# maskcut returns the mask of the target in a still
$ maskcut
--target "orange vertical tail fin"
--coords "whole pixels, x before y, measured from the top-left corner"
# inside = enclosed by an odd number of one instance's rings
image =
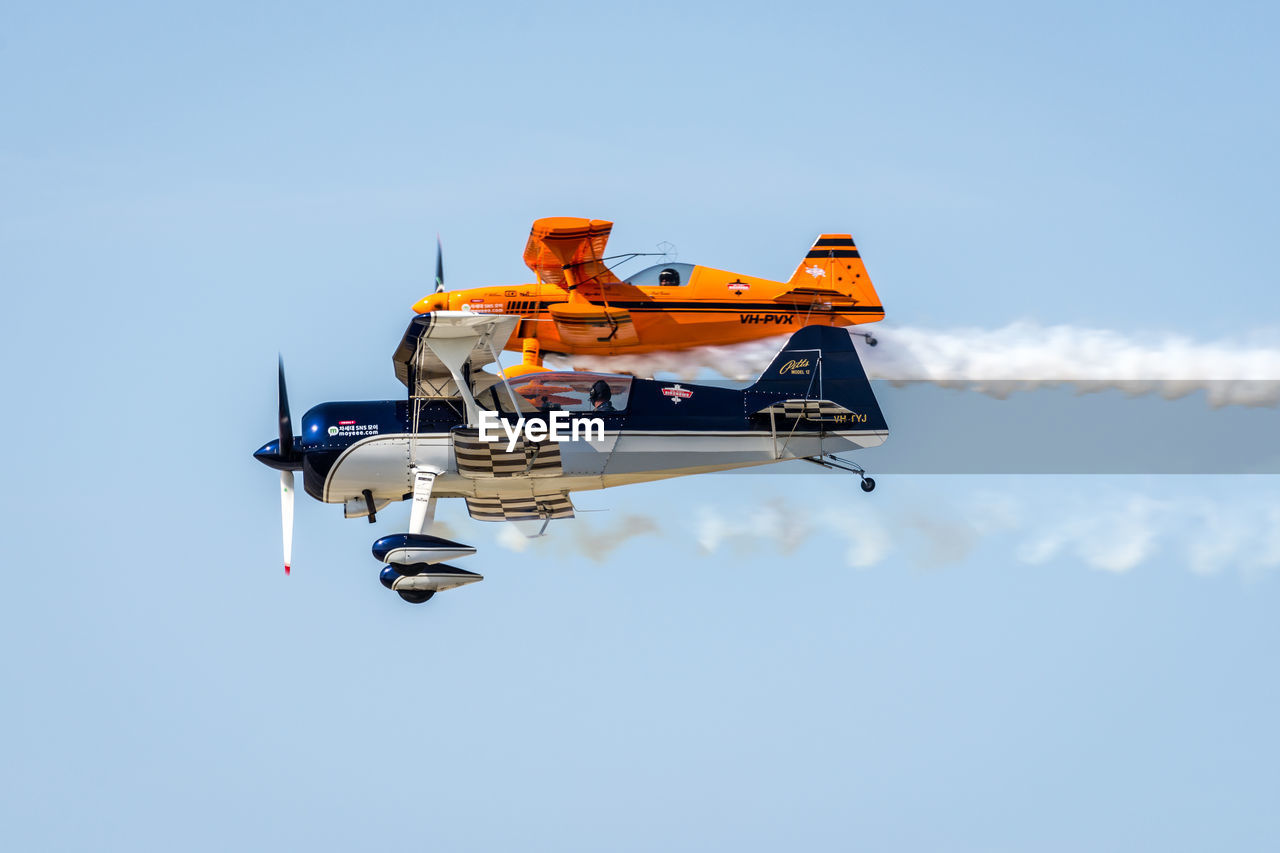
[[[818,287],[833,289],[851,297],[857,305],[865,308],[881,305],[879,297],[871,281],[852,236],[848,234],[821,234],[788,282],[794,286]]]

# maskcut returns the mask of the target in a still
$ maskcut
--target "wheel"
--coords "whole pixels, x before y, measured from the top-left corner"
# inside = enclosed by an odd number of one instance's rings
[[[864,477],[861,482],[861,487],[864,492],[870,492],[874,490],[876,484],[874,479],[869,477]]]
[[[869,346],[874,347],[878,344],[877,340],[873,337],[869,336],[867,338],[867,342]]]
[[[421,604],[426,602],[434,596],[435,590],[427,590],[425,591],[398,591],[398,595],[406,602],[414,604]]]

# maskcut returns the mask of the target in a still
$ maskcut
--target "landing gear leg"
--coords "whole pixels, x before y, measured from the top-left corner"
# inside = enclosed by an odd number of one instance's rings
[[[481,575],[445,565],[443,559],[476,553],[474,548],[426,534],[433,521],[436,501],[432,494],[435,478],[444,472],[440,468],[416,465],[410,469],[413,480],[412,504],[408,533],[385,537],[374,544],[374,556],[385,563],[379,575],[380,582],[410,604],[423,604],[438,592],[482,580]]]
[[[542,366],[542,360],[539,340],[535,337],[527,337],[522,340],[522,365],[538,367]]]
[[[435,508],[435,501],[431,496],[434,480],[442,471],[435,469],[423,467],[414,468],[414,481],[411,514],[409,529],[410,534],[421,535],[425,534],[433,521]]]
[[[875,347],[879,341],[870,333],[862,332],[850,332],[851,335],[863,337],[868,346]]]
[[[834,455],[824,455],[815,457],[808,457],[804,460],[829,469],[843,471],[856,474],[861,478],[860,486],[863,491],[869,493],[875,489],[876,484],[874,479],[866,475],[865,469],[855,463]]]

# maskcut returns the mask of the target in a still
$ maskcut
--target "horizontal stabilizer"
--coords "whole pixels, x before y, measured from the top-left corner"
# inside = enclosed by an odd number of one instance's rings
[[[845,310],[855,307],[859,301],[847,294],[831,288],[804,286],[793,288],[777,297],[775,301],[781,304],[792,304],[802,309],[823,310]]]
[[[839,404],[829,400],[790,399],[774,403],[759,410],[756,414],[768,414],[785,418],[810,420],[815,421],[830,421],[839,415],[847,416],[853,414],[851,410]]]

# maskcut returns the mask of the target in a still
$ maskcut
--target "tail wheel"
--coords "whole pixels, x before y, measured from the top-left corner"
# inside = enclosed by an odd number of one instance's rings
[[[870,492],[874,490],[876,484],[874,478],[866,477],[861,480],[861,487],[864,492]]]

